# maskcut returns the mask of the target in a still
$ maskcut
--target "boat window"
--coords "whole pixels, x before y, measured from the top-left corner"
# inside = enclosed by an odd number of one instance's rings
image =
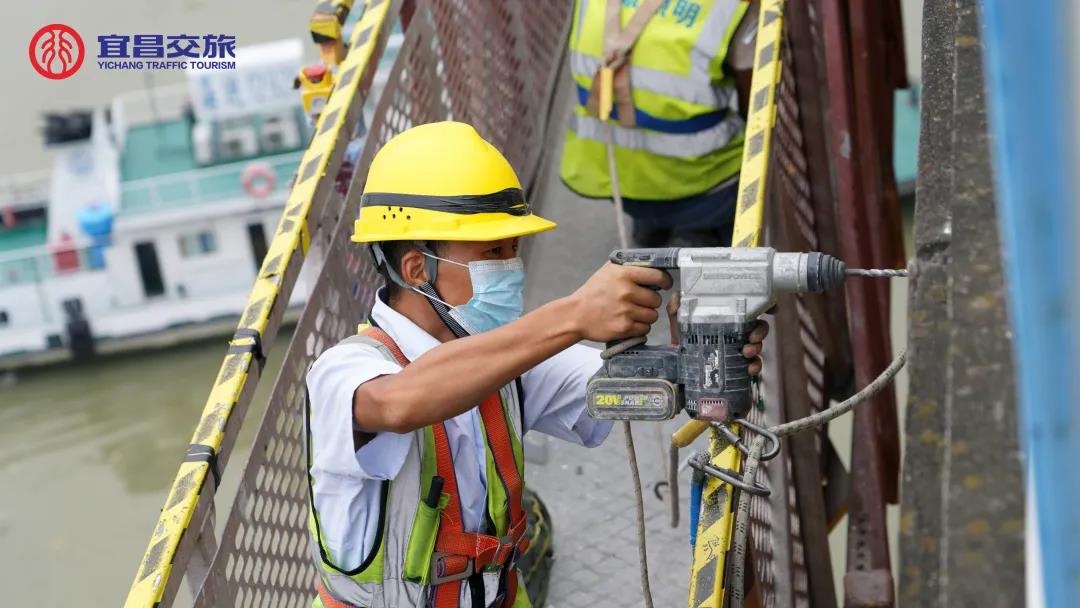
[[[261,117],[260,132],[260,139],[261,151],[269,153],[296,148],[301,145],[300,134],[294,115],[288,114],[269,114]]]
[[[8,314],[6,310],[0,310],[0,327],[8,326],[9,320]]]
[[[258,151],[258,144],[255,129],[250,119],[246,118],[226,120],[221,124],[220,138],[221,154],[224,160],[254,156]]]
[[[239,157],[244,155],[244,150],[242,142],[238,140],[229,140],[225,142],[226,149],[225,152],[228,157]]]
[[[216,237],[213,231],[206,230],[196,232],[183,234],[179,238],[179,244],[180,252],[182,257],[191,257],[211,254],[217,251]]]

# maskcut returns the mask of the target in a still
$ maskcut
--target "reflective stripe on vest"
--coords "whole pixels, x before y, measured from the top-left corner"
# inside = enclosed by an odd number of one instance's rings
[[[630,77],[632,89],[645,90],[662,95],[671,95],[692,103],[704,106],[716,106],[721,92],[712,85],[707,77],[688,77],[644,67],[632,66]],[[570,55],[570,66],[572,73],[580,79],[591,80],[601,65],[601,58],[574,51]]]
[[[718,125],[726,117],[727,109],[722,109],[681,120],[670,120],[657,117],[634,107],[635,121],[637,128],[675,134],[684,134],[700,132]],[[577,92],[580,107],[586,107],[589,94],[588,90],[577,83]],[[614,105],[611,110],[611,121],[618,121],[619,117],[618,106]]]
[[[320,575],[319,593],[322,601],[366,608],[419,605],[432,594],[437,608],[456,607],[469,594],[463,583],[464,577],[429,588],[422,585],[436,575],[462,574],[470,566],[482,573],[485,588],[498,588],[502,576],[504,596],[498,606],[510,607],[517,590],[518,575],[510,560],[527,546],[525,514],[521,506],[523,459],[518,429],[522,428],[517,392],[512,382],[479,405],[488,465],[488,510],[495,527],[496,536],[464,532],[451,453],[442,422],[417,431],[402,469],[392,482],[385,482],[377,545],[360,568],[346,573],[333,566],[322,542],[312,497],[310,517],[312,554]],[[390,337],[377,328],[369,328],[343,342],[363,343],[403,366],[409,363]],[[445,479],[438,511],[421,504],[436,473]],[[428,535],[419,539],[411,537],[422,529],[421,516],[428,517]],[[517,605],[529,605],[523,590]],[[431,559],[432,547],[438,555],[447,554],[441,559]],[[437,533],[432,538],[431,526],[437,526]],[[431,565],[437,565],[441,572],[432,572]]]
[[[625,128],[613,122],[612,127],[615,146],[631,150],[640,150],[663,156],[676,157],[703,156],[722,148],[736,136],[742,133],[745,126],[740,117],[731,117],[705,130],[694,133],[685,134],[648,132],[640,129]],[[602,121],[591,116],[575,113],[570,116],[570,128],[581,138],[606,141],[605,127]]]
[[[697,195],[738,174],[744,123],[737,111],[737,98],[732,79],[722,68],[732,35],[746,12],[746,3],[739,0],[672,0],[662,5],[644,28],[630,56],[630,78],[637,128],[623,128],[613,118],[611,122],[622,195],[628,199],[664,201]],[[577,0],[570,42],[570,62],[579,101],[571,114],[560,173],[564,182],[573,190],[586,197],[611,197],[611,185],[603,146],[607,141],[606,127],[598,118],[589,114],[585,106],[603,52],[605,0]],[[623,0],[622,23],[629,21],[638,2],[634,0]]]
[[[697,105],[715,108],[726,104],[729,96],[713,83],[722,77],[721,65],[727,53],[728,38],[745,12],[745,3],[741,0],[673,0],[660,8],[643,31],[631,57],[631,82],[634,89],[645,90]],[[603,49],[605,0],[579,0],[570,47],[570,68],[579,81],[590,82],[600,66]],[[676,14],[681,4],[696,6],[691,22],[686,12]],[[628,22],[634,11],[624,5],[623,23]]]

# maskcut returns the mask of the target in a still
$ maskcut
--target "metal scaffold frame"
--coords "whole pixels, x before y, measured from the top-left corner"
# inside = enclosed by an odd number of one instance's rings
[[[476,0],[368,0],[295,178],[281,220],[127,598],[127,607],[171,606],[185,577],[198,606],[309,605],[316,575],[307,551],[308,481],[304,442],[305,374],[318,354],[354,332],[369,310],[379,281],[368,255],[349,240],[370,159],[389,138],[414,125],[448,118],[468,122],[505,154],[528,189],[534,184],[541,158],[551,96],[560,69],[572,2],[489,3]],[[812,5],[766,0],[761,11],[734,244],[755,247],[765,236],[771,245],[837,254],[841,252],[841,227],[867,222],[880,208],[854,208],[855,167],[837,167],[830,153],[843,145],[834,125],[821,116],[862,121],[860,146],[874,147],[890,114],[853,115],[819,93],[822,78],[841,68],[844,91],[865,92],[852,83],[847,48],[847,17],[836,14],[837,0],[815,0]],[[782,491],[771,501],[755,498],[750,509],[750,563],[767,606],[836,605],[826,534],[848,506],[846,476],[824,432],[787,438],[783,457],[758,475]],[[849,315],[857,353],[865,353],[867,340],[881,338],[863,330],[863,316],[881,313],[863,308],[846,309],[843,295],[807,295],[785,299],[767,357],[779,372],[765,379],[765,416],[771,424],[802,417],[851,392],[852,354],[848,338]],[[277,378],[224,526],[215,526],[214,498],[234,444],[302,264],[331,261],[322,267]],[[691,576],[691,606],[713,606],[719,588],[721,604],[732,525],[732,488],[714,480],[708,483],[697,543],[705,553]],[[389,32],[399,19],[406,35],[358,157],[346,158],[346,149],[353,138]],[[886,198],[891,177],[884,158],[873,157],[860,186],[874,202]],[[712,461],[723,468],[738,469],[740,453],[715,436],[711,444]],[[875,478],[866,487],[882,509],[890,486],[887,480]],[[862,42],[886,17],[862,14]],[[883,524],[872,529],[875,556],[882,552]],[[881,436],[871,433],[856,440],[870,446]],[[866,227],[888,237],[887,222]],[[874,455],[874,467],[888,453],[884,450]],[[863,360],[866,370],[884,368]]]

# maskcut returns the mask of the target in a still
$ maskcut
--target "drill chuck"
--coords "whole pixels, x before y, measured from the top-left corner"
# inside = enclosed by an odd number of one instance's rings
[[[801,253],[795,252],[776,252],[772,255],[769,267],[773,281],[772,290],[800,293],[820,293],[843,284],[847,276],[845,263],[830,255],[818,252]],[[763,287],[766,297],[771,300],[772,294],[767,287]]]
[[[802,254],[807,257],[806,274],[806,285],[808,291],[816,293],[824,292],[843,284],[846,279],[846,263],[830,255],[817,252]]]

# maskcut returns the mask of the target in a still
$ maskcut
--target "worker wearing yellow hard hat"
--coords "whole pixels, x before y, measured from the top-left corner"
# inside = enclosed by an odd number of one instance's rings
[[[554,223],[533,214],[517,176],[506,159],[468,124],[445,122],[413,127],[388,141],[371,163],[353,240],[368,245],[386,282],[360,332],[323,352],[307,374],[311,545],[319,576],[317,605],[329,607],[465,606],[519,608],[543,601],[543,590],[519,577],[537,542],[536,528],[542,512],[524,491],[522,433],[533,430],[590,447],[602,443],[611,425],[586,415],[584,386],[600,365],[599,350],[577,343],[646,335],[662,301],[655,288],[670,288],[671,278],[658,269],[605,264],[574,293],[523,313],[524,267],[517,253],[519,238],[555,228]]]
[[[455,122],[442,122],[415,127],[390,140],[372,162],[365,188],[360,216],[355,225],[354,241],[367,243],[385,241],[415,240],[488,241],[518,237],[553,229],[557,224],[532,214],[514,170],[498,150],[479,136],[471,126]]]

